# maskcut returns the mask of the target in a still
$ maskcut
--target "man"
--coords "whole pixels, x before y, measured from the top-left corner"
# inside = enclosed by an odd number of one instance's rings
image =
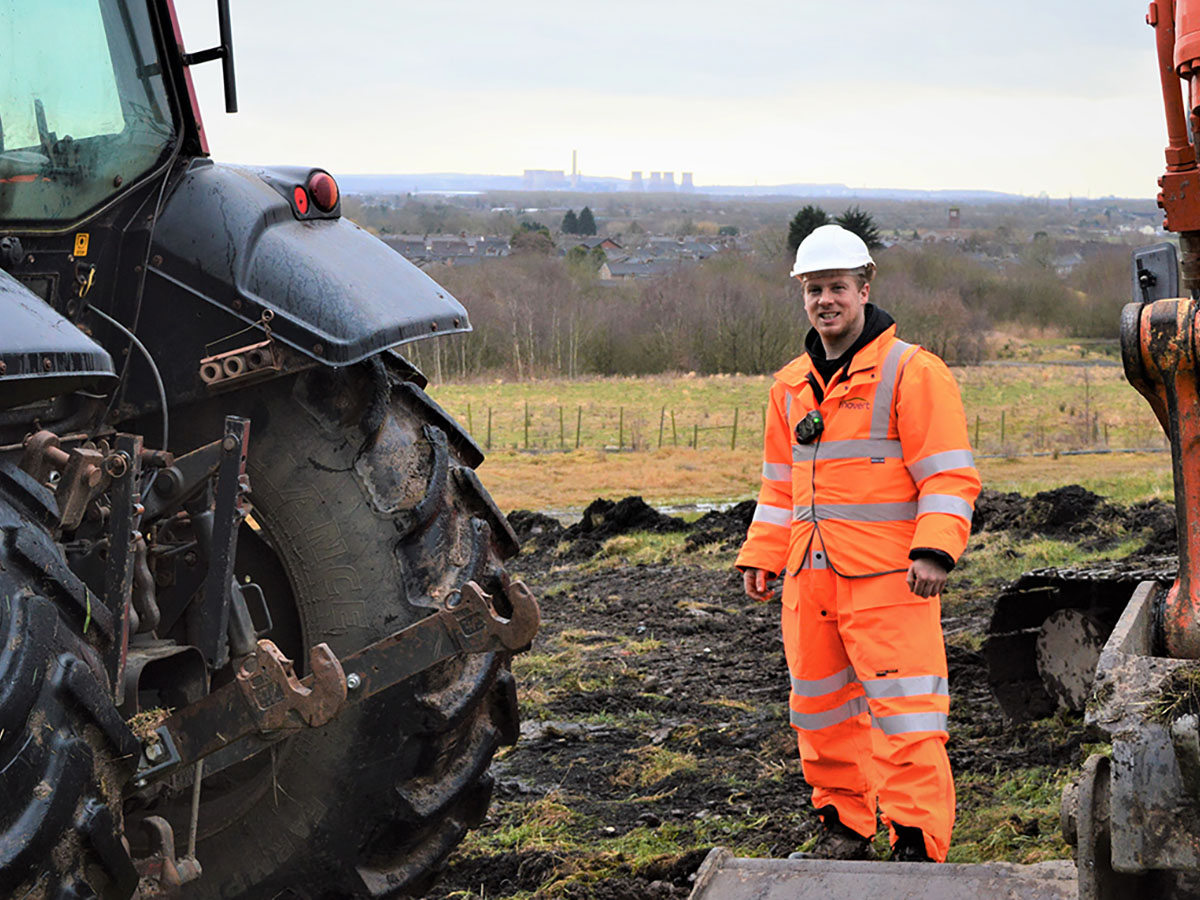
[[[823,827],[812,856],[847,859],[872,859],[877,805],[889,830],[892,860],[945,861],[954,819],[954,787],[946,750],[949,698],[939,596],[966,543],[980,482],[969,446],[965,416],[956,383],[945,364],[933,354],[897,339],[892,317],[868,302],[875,265],[864,242],[838,225],[825,225],[813,231],[799,246],[791,275],[802,281],[805,310],[811,325],[805,353],[776,373],[767,418],[762,486],[755,515],[737,560],[748,596],[762,602],[773,596],[767,581],[782,573],[782,633],[791,682],[790,721],[797,732],[802,764]]]

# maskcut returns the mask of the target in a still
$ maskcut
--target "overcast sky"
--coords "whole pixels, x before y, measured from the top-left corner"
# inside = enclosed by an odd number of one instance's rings
[[[336,174],[446,172],[520,174],[525,168],[570,169],[573,148],[584,174],[628,177],[631,169],[693,171],[697,185],[837,182],[857,187],[994,189],[1024,194],[1154,196],[1165,137],[1152,30],[1144,23],[1146,0],[854,0],[757,0],[675,3],[617,0],[579,5],[537,0],[335,0],[231,0],[240,113],[224,114],[218,62],[193,69],[214,157],[232,162],[321,165]],[[176,0],[189,51],[217,43],[215,0]]]

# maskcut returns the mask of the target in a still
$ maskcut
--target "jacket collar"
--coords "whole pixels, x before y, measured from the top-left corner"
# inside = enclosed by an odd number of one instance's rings
[[[873,368],[880,364],[886,348],[894,337],[897,326],[893,323],[879,335],[864,346],[854,355],[848,371],[849,375]],[[787,364],[774,375],[775,379],[790,387],[798,387],[806,380],[809,373],[814,369],[810,355],[806,352]]]

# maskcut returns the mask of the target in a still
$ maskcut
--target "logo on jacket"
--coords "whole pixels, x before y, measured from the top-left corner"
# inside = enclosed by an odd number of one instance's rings
[[[839,408],[843,408],[857,410],[869,410],[872,404],[867,399],[857,396],[844,398],[840,401]]]

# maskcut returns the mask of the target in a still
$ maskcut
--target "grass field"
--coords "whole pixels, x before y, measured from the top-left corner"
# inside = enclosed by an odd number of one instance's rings
[[[529,508],[572,513],[596,498],[640,494],[655,505],[734,501],[754,497],[758,487],[763,408],[770,381],[767,376],[681,376],[576,380],[497,381],[431,385],[430,394],[465,426],[489,453],[480,474],[502,509]],[[1069,451],[1166,447],[1164,436],[1147,404],[1125,381],[1120,367],[1049,364],[1034,366],[992,366],[957,369],[971,438],[987,487],[1029,493],[1075,482],[1120,502],[1172,495],[1169,453],[1071,455]],[[738,429],[734,443],[735,409]]]

